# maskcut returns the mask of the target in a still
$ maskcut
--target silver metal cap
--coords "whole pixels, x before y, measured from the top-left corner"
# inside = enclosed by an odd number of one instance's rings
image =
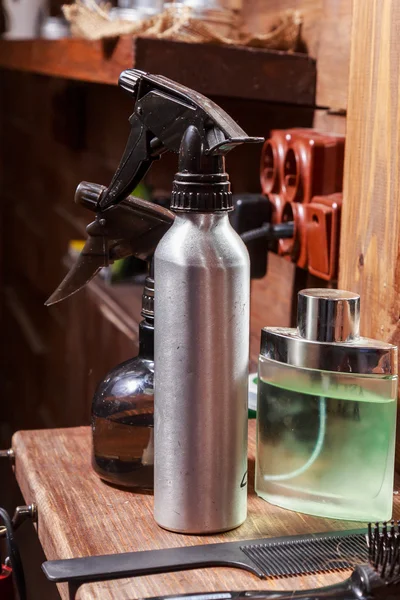
[[[298,301],[298,329],[289,328],[267,327],[262,329],[260,354],[266,358],[297,367],[304,368],[347,373],[389,376],[397,374],[398,365],[397,356],[397,347],[387,342],[360,337],[359,333],[360,299],[357,294],[340,290],[316,289],[300,291]]]
[[[298,332],[301,337],[308,340],[323,342],[351,342],[359,337],[360,309],[360,295],[343,290],[331,289],[316,289],[301,290],[298,295]]]

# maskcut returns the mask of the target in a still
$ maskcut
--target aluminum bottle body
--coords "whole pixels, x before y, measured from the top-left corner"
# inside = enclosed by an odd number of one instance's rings
[[[208,533],[228,530],[238,526],[246,519],[247,503],[247,400],[249,333],[249,259],[246,247],[230,225],[227,213],[187,213],[177,216],[175,222],[159,243],[155,255],[155,465],[154,516],[159,525],[170,530],[187,533]]]

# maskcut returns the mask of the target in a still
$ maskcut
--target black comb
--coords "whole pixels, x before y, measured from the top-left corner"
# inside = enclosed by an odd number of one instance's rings
[[[218,566],[227,566],[240,568],[251,572],[261,578],[307,574],[352,568],[357,564],[368,562],[367,529],[324,533],[212,544],[157,550],[49,561],[45,562],[42,567],[48,579],[57,583],[69,581],[79,584],[86,582]]]
[[[335,585],[307,590],[299,590],[289,591],[285,590],[229,591],[179,595],[154,597],[148,600],[301,600],[399,600],[400,596],[400,522],[391,521],[390,526],[385,522],[381,525],[377,523],[368,525],[368,563],[356,565],[352,575],[344,581]],[[285,555],[281,560],[287,560]]]
[[[291,576],[352,568],[361,562],[368,562],[368,551],[365,533],[348,534],[343,535],[333,534],[311,539],[296,539],[280,541],[267,541],[267,543],[255,543],[240,547],[246,555],[262,572],[264,577],[272,577]]]

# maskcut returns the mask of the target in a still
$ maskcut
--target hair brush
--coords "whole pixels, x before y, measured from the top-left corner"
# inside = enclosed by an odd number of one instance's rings
[[[392,521],[389,527],[385,521],[381,528],[378,522],[373,526],[368,524],[368,553],[369,563],[355,566],[353,573],[347,580],[334,585],[309,590],[289,591],[261,591],[217,592],[181,595],[177,596],[156,597],[149,600],[207,600],[282,600],[289,599],[318,600],[400,600],[400,520],[396,524]],[[284,555],[281,560],[285,560]]]

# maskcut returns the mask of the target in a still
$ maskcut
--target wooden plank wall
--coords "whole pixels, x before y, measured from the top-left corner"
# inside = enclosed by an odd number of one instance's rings
[[[354,23],[351,54],[348,117],[348,146],[345,165],[345,197],[342,227],[340,285],[360,293],[362,301],[361,326],[364,335],[400,344],[400,315],[399,304],[400,282],[400,186],[399,152],[400,142],[400,105],[399,101],[400,79],[399,71],[400,55],[400,41],[398,37],[400,22],[400,4],[392,0],[354,0]],[[397,452],[397,469],[400,470],[400,435],[398,435]]]

